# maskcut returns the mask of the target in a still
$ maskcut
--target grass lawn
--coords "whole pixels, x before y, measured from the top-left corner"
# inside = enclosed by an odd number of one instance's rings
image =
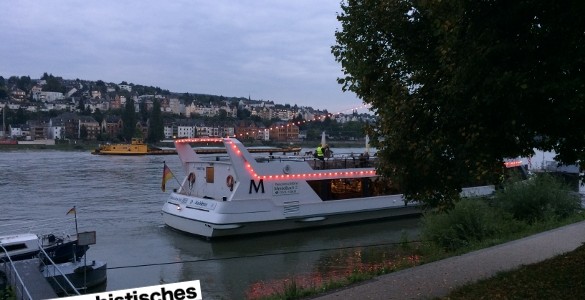
[[[501,273],[491,278],[467,285],[454,291],[442,299],[565,299],[585,299],[585,245],[573,251],[536,264],[524,266],[516,270]]]

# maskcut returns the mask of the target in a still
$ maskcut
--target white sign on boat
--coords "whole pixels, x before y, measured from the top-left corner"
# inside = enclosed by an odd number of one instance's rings
[[[274,182],[272,194],[274,196],[290,195],[297,194],[299,193],[298,185],[298,182],[286,182],[280,183],[276,182],[275,184]]]

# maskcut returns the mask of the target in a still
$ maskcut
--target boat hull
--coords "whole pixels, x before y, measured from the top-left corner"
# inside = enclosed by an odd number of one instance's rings
[[[44,266],[41,272],[58,294],[63,293],[62,287],[69,287],[63,275],[64,274],[74,287],[81,290],[86,289],[90,289],[99,286],[103,286],[107,281],[107,263],[100,261],[91,261],[86,267],[83,261],[78,262],[71,262],[54,265],[50,265]],[[66,289],[67,293],[72,292],[70,289]],[[63,274],[62,274],[56,269],[58,268]]]
[[[422,211],[418,205],[406,205],[402,202],[389,202],[395,205],[385,206],[373,205],[368,209],[363,208],[367,201],[360,198],[362,209],[347,210],[343,205],[329,205],[323,203],[323,209],[319,209],[313,205],[314,213],[304,214],[274,216],[270,217],[270,213],[266,212],[235,214],[222,214],[197,210],[189,213],[180,213],[175,203],[167,203],[162,212],[164,222],[169,227],[184,232],[208,238],[277,232],[354,223],[400,217],[420,215]]]

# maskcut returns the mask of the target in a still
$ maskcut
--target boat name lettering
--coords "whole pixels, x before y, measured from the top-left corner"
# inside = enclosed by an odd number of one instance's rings
[[[171,195],[170,198],[170,200],[174,200],[184,204],[187,203],[188,199],[189,198],[183,197],[178,197],[174,195]]]
[[[252,193],[253,188],[255,192],[258,193],[261,188],[261,193],[265,193],[264,185],[263,180],[264,179],[260,179],[260,180],[257,186],[256,183],[253,179],[249,181],[251,182],[250,183],[249,194],[253,194]]]
[[[193,200],[191,200],[190,203],[190,205],[195,205],[205,207],[207,207],[208,203],[202,201],[196,200],[194,203]]]
[[[209,202],[201,200],[193,200],[193,199],[189,201],[188,207],[195,208],[205,209],[210,210],[214,210],[216,206],[216,203],[214,202]]]
[[[298,182],[283,182],[281,183],[274,183],[272,193],[273,196],[290,195],[294,194],[298,194],[299,190]]]

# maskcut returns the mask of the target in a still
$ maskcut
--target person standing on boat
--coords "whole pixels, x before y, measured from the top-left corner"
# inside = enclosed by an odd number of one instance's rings
[[[370,157],[368,152],[367,151],[361,154],[360,153],[359,159],[360,163],[360,167],[368,167],[369,165],[369,157]]]
[[[315,157],[322,161],[324,161],[324,152],[323,148],[321,144],[319,144],[315,152]]]
[[[333,154],[333,150],[332,152],[330,148],[328,145],[329,144],[325,144],[323,148],[324,157],[327,158],[331,158]]]

